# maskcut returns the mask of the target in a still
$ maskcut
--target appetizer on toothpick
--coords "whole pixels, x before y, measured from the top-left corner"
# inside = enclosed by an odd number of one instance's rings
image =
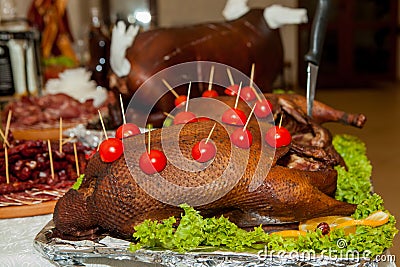
[[[51,176],[54,180],[55,175],[54,172],[54,166],[52,154],[51,144],[49,139],[47,140],[48,146],[49,159],[50,163]]]
[[[77,174],[78,178],[80,176],[79,163],[77,151],[76,145],[75,141],[73,144],[74,154],[76,169]]]
[[[185,111],[180,112],[175,115],[174,122],[172,122],[176,125],[177,124],[184,124],[197,121],[196,120],[196,115],[193,113],[188,111],[189,100],[191,88],[191,83],[190,81],[188,91],[186,104],[185,107]]]
[[[245,114],[242,110],[238,109],[237,108],[238,103],[241,90],[242,83],[240,83],[238,92],[235,103],[234,108],[231,108],[225,111],[222,116],[222,122],[229,124],[243,126],[245,123],[247,119],[247,118]]]
[[[194,145],[192,149],[192,158],[201,163],[202,163],[206,162],[214,158],[216,154],[216,149],[215,145],[211,140],[210,142],[210,138],[215,128],[216,124],[214,124],[207,138],[202,140]]]
[[[187,97],[184,95],[179,95],[165,79],[162,79],[162,81],[164,84],[175,97],[176,98],[174,102],[175,106],[178,107],[183,106],[187,100]]]
[[[234,81],[231,72],[229,68],[227,68],[227,72],[229,80],[231,85],[227,87],[224,91],[224,93],[230,96],[235,96],[237,93],[239,89],[239,85],[234,83]]]
[[[103,128],[104,134],[106,139],[102,141],[99,147],[99,152],[101,160],[108,163],[112,162],[118,159],[123,153],[123,145],[121,140],[117,138],[108,138],[107,132],[105,128],[103,119],[100,111],[98,111],[99,113],[100,120]]]
[[[252,65],[250,79],[249,86],[243,87],[241,91],[240,96],[243,100],[248,101],[254,101],[252,100],[256,99],[256,95],[253,89],[253,84],[254,74],[255,64],[253,63]]]
[[[6,177],[6,183],[8,184],[10,183],[9,174],[9,168],[8,155],[8,151],[7,146],[4,147],[5,153],[5,161]]]
[[[265,136],[265,140],[269,146],[277,148],[281,147],[286,146],[290,144],[292,139],[291,135],[287,129],[281,125],[282,123],[282,117],[284,116],[281,116],[279,125],[269,128]]]
[[[151,149],[151,130],[149,129],[148,133],[147,131],[148,137],[147,149],[140,157],[139,162],[139,166],[143,172],[149,175],[154,174],[160,172],[166,167],[167,161],[165,154],[162,151],[154,149]]]
[[[231,133],[230,138],[231,142],[236,146],[240,148],[247,149],[252,145],[253,138],[251,133],[247,128],[249,122],[257,104],[255,104],[252,109],[250,114],[243,128],[238,128],[234,131]]]
[[[118,139],[126,138],[132,136],[137,135],[141,133],[139,127],[135,124],[131,123],[127,123],[124,111],[124,107],[122,99],[122,97],[120,94],[120,101],[123,124],[117,128],[115,135]]]
[[[211,67],[209,82],[208,87],[208,89],[202,93],[202,96],[205,97],[212,97],[210,98],[217,97],[219,95],[217,91],[213,90],[212,87],[214,72],[214,66]]]

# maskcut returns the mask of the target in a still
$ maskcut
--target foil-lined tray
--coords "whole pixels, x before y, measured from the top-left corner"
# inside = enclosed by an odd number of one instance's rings
[[[273,255],[267,255],[262,251],[253,254],[249,253],[239,253],[220,251],[209,251],[202,249],[188,253],[180,253],[162,249],[156,250],[141,249],[133,253],[127,250],[131,242],[106,236],[97,241],[84,240],[82,241],[76,241],[64,240],[53,236],[54,228],[54,224],[51,220],[36,236],[34,242],[34,247],[38,251],[46,258],[58,266],[85,266],[93,264],[100,264],[108,266],[125,266],[190,267],[271,267],[283,266],[286,267],[303,266],[325,266],[340,267],[345,266],[362,267],[378,267],[378,262],[367,258],[348,259],[344,258],[321,256],[314,256],[307,259],[303,256],[292,253],[283,256]]]

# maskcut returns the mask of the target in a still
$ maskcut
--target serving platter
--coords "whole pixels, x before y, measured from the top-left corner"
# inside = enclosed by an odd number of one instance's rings
[[[59,266],[68,266],[77,265],[84,266],[96,263],[106,263],[112,266],[135,266],[196,267],[246,267],[309,266],[332,266],[375,267],[382,266],[376,261],[369,258],[360,258],[352,259],[317,255],[307,258],[299,253],[292,253],[273,255],[269,255],[263,250],[253,253],[239,253],[227,251],[214,251],[209,248],[200,249],[187,253],[180,253],[163,249],[141,249],[133,253],[128,250],[130,243],[129,241],[113,238],[107,235],[100,237],[96,240],[85,240],[75,241],[65,240],[54,235],[55,229],[53,221],[50,221],[37,235],[34,240],[34,247],[44,257]]]
[[[50,201],[45,201],[41,203],[36,204],[24,205],[16,206],[0,207],[0,219],[16,218],[23,217],[42,215],[49,214],[53,213],[57,200],[48,200]]]

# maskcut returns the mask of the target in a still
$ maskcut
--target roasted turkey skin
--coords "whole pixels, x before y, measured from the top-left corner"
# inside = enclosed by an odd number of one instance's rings
[[[224,214],[241,227],[250,227],[262,225],[296,222],[316,217],[330,215],[351,215],[355,210],[355,205],[338,201],[331,197],[336,188],[336,171],[330,168],[318,171],[300,170],[277,165],[278,159],[288,153],[290,147],[284,147],[273,152],[263,145],[263,132],[271,126],[253,121],[248,126],[253,135],[253,144],[249,150],[239,148],[231,145],[229,134],[236,127],[217,124],[214,131],[212,140],[217,148],[216,158],[203,170],[199,171],[190,170],[197,164],[191,160],[191,149],[195,143],[207,137],[214,124],[213,120],[179,125],[151,131],[151,149],[168,148],[168,162],[166,168],[159,173],[168,183],[161,184],[156,175],[146,175],[138,165],[140,155],[145,152],[147,133],[124,139],[125,155],[113,163],[103,163],[97,153],[89,162],[82,185],[78,190],[71,189],[58,202],[55,208],[53,219],[57,230],[65,235],[76,236],[84,236],[98,229],[102,229],[117,237],[130,238],[134,231],[134,227],[147,219],[159,220],[174,216],[179,217],[182,211],[177,205],[167,204],[169,200],[179,203],[193,203],[203,200],[203,204],[193,206],[206,216],[216,216]],[[200,188],[196,194],[185,194],[176,190],[175,185]],[[183,164],[180,168],[171,163],[176,161]],[[256,188],[252,185],[256,178],[260,182]],[[152,197],[157,194],[168,201],[159,201],[160,197]],[[227,179],[217,180],[225,173]],[[178,145],[173,139],[179,140]]]

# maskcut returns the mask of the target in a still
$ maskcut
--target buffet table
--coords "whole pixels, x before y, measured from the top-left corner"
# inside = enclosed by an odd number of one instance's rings
[[[1,231],[0,240],[0,266],[39,266],[43,267],[48,266],[59,266],[58,264],[50,262],[39,253],[33,246],[35,237],[52,218],[52,214],[46,215],[29,217],[8,219],[4,219],[0,220],[0,227]],[[161,267],[161,265],[135,262],[127,260],[121,260],[101,258],[95,258],[85,261],[85,266],[111,266],[154,267]],[[381,262],[378,267],[396,267],[395,263],[391,262]]]

